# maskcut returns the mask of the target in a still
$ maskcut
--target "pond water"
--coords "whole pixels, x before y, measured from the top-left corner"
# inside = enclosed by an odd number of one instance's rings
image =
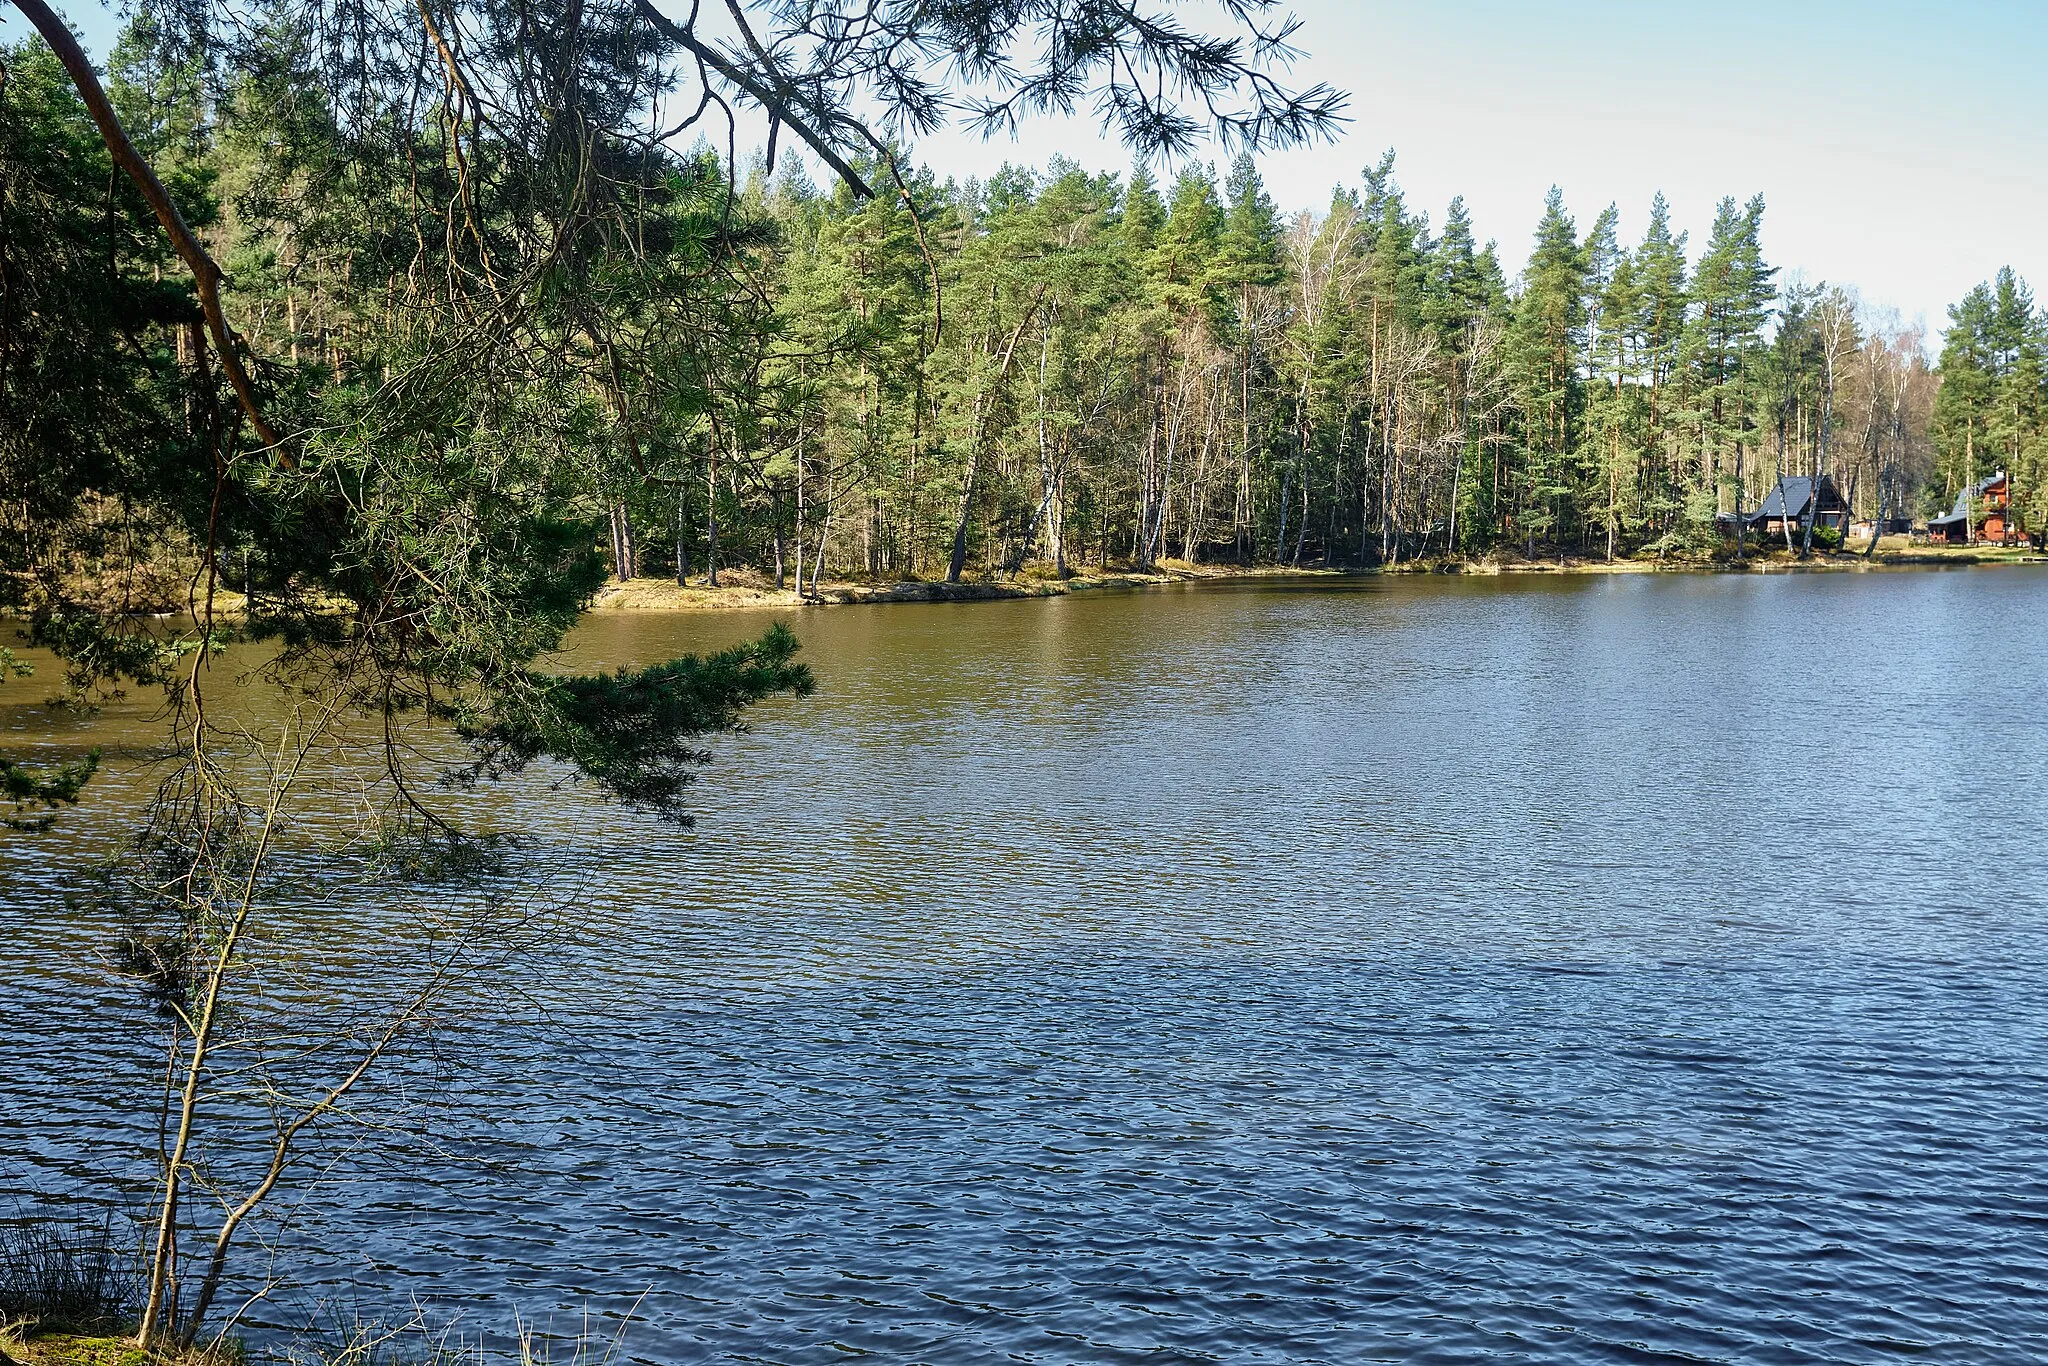
[[[541,859],[607,929],[545,980],[543,1015],[468,1025],[438,1142],[377,1141],[294,1204],[276,1265],[296,1282],[268,1322],[313,1299],[402,1316],[415,1299],[476,1329],[634,1312],[623,1351],[644,1362],[930,1362],[2035,1361],[2048,1357],[2048,728],[2048,573],[2023,569],[1862,575],[1262,581],[1010,603],[874,607],[795,614],[819,694],[763,707],[755,732],[717,744],[693,833],[662,827],[529,777],[507,796]],[[0,842],[0,1185],[49,1197],[136,1177],[136,1025],[61,894],[140,788],[121,773],[54,833]],[[758,633],[766,615],[614,615],[592,621],[573,641],[580,664],[645,661]],[[56,731],[13,684],[3,744],[140,735],[139,706]]]

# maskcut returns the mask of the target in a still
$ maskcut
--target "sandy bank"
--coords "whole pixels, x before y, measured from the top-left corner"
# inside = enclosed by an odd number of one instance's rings
[[[1050,597],[1102,589],[1126,589],[1196,581],[1266,577],[1337,576],[1348,571],[1317,568],[1202,566],[1166,562],[1151,572],[1123,571],[1080,573],[1065,580],[1027,576],[1001,581],[968,581],[955,584],[911,580],[873,583],[826,579],[815,597],[801,596],[793,589],[775,590],[772,579],[747,570],[721,570],[721,585],[713,589],[696,580],[684,587],[671,580],[641,579],[607,585],[590,604],[597,611],[737,610],[902,602],[984,601]]]
[[[951,584],[925,581],[869,582],[827,579],[814,597],[774,587],[772,579],[745,569],[723,570],[716,589],[698,580],[685,586],[668,579],[640,579],[606,586],[590,604],[596,611],[643,611],[748,610],[904,602],[984,601],[1050,597],[1102,589],[1129,589],[1180,583],[1277,577],[1350,577],[1383,574],[1607,574],[1777,572],[1851,572],[1890,568],[2048,563],[2048,557],[2014,547],[1917,545],[1903,537],[1887,539],[1868,560],[1859,549],[1832,553],[1817,551],[1804,561],[1780,548],[1753,550],[1741,561],[1731,556],[1606,559],[1506,555],[1464,559],[1429,558],[1377,569],[1337,569],[1321,567],[1198,565],[1166,561],[1150,572],[1116,571],[1077,574],[1065,580],[1027,575],[1000,581],[980,580]]]

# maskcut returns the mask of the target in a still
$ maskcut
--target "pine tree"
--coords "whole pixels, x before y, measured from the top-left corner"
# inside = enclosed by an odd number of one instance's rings
[[[83,104],[48,49],[31,40],[0,50],[0,488],[7,490],[0,522],[0,611],[41,619],[82,610],[60,587],[67,573],[94,573],[138,549],[169,553],[167,543],[205,514],[215,428],[211,386],[192,343],[200,324],[199,307],[140,196],[118,176]],[[113,611],[159,611],[170,603],[123,598]]]
[[[1703,524],[1718,514],[1725,500],[1738,515],[1745,510],[1749,476],[1748,457],[1754,453],[1761,379],[1756,362],[1763,345],[1763,330],[1770,317],[1775,271],[1764,264],[1759,243],[1764,200],[1759,195],[1740,208],[1732,197],[1720,202],[1710,239],[1694,274],[1691,312],[1684,349],[1693,389],[1693,417],[1698,425],[1698,479],[1691,515]]]
[[[1934,428],[1940,454],[1940,485],[1926,511],[1936,511],[1962,487],[1973,481],[1983,453],[1989,450],[2000,377],[1997,368],[1997,304],[1989,284],[1979,284],[1949,309],[1949,322],[1940,359],[1942,386],[1936,401]]]
[[[1428,277],[1423,292],[1422,316],[1429,327],[1446,344],[1462,355],[1476,321],[1490,310],[1497,311],[1503,302],[1498,267],[1491,259],[1491,245],[1484,254],[1478,250],[1463,197],[1453,198],[1446,214],[1444,227],[1427,259]]]
[[[1254,373],[1268,363],[1266,330],[1262,316],[1263,295],[1280,281],[1280,233],[1277,213],[1250,152],[1241,152],[1233,163],[1225,187],[1226,208],[1219,246],[1209,274],[1230,306],[1223,329],[1238,353],[1238,475],[1233,514],[1233,535],[1238,562],[1247,564],[1256,552],[1258,487],[1254,483],[1255,443],[1263,440],[1267,415],[1254,390]],[[1286,490],[1282,488],[1281,503],[1286,504]]]
[[[1199,312],[1220,325],[1225,305],[1215,289],[1213,268],[1223,234],[1224,216],[1212,174],[1207,168],[1187,167],[1177,177],[1169,203],[1167,220],[1148,261],[1149,273],[1164,304],[1180,318]]]
[[[2013,507],[2026,527],[2037,531],[2048,524],[2048,400],[2048,316],[2038,309],[2025,282],[2006,266],[1991,281],[1976,286],[1951,308],[1940,361],[1941,386],[1935,401],[1931,425],[1937,453],[1937,482],[1929,484],[1926,512],[1946,511],[1959,491],[2000,470],[2009,476]]]
[[[1996,461],[2001,470],[2017,477],[2028,463],[2029,450],[2041,437],[2043,426],[2043,389],[2048,380],[2048,364],[2044,359],[2044,327],[2030,288],[2008,267],[2004,267],[1994,281],[1995,303],[1992,340],[1994,372],[1998,378],[1995,410],[1987,423],[1987,435],[1996,448]]]
[[[1530,555],[1541,538],[1562,545],[1578,482],[1576,465],[1584,400],[1581,364],[1585,346],[1586,256],[1577,239],[1574,223],[1565,211],[1561,189],[1551,188],[1514,306],[1512,353],[1522,425],[1524,467],[1516,514]]]
[[[1478,251],[1463,197],[1450,202],[1442,231],[1429,254],[1421,310],[1423,323],[1445,356],[1445,383],[1448,398],[1458,412],[1458,444],[1446,536],[1451,552],[1482,541],[1495,521],[1491,482],[1484,477],[1489,443],[1474,428],[1473,395],[1490,377],[1474,373],[1483,324],[1505,312],[1505,298],[1491,244]]]
[[[1133,168],[1122,202],[1118,221],[1125,251],[1132,256],[1141,258],[1151,250],[1166,222],[1166,209],[1151,173],[1142,163]]]
[[[1613,559],[1625,529],[1632,530],[1636,521],[1634,500],[1639,478],[1636,430],[1639,420],[1638,387],[1635,383],[1634,325],[1640,308],[1634,260],[1617,244],[1617,210],[1611,205],[1601,214],[1588,238],[1589,438],[1593,446],[1586,464],[1597,473],[1596,495],[1603,504],[1600,519],[1607,559]]]
[[[1645,405],[1642,456],[1647,466],[1643,476],[1645,520],[1664,546],[1676,535],[1683,540],[1682,521],[1687,501],[1680,461],[1686,414],[1683,391],[1678,388],[1690,289],[1686,264],[1687,233],[1671,233],[1667,200],[1660,192],[1653,197],[1649,226],[1633,257],[1633,280],[1636,305],[1632,331]]]

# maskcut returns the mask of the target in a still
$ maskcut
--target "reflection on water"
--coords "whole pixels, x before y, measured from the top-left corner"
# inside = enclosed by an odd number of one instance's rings
[[[644,1361],[1180,1361],[1757,1360],[2023,1362],[2048,1356],[2048,818],[2026,786],[2047,747],[2048,574],[2018,570],[1954,574],[1258,583],[1024,602],[815,611],[794,618],[822,687],[809,702],[772,702],[706,775],[694,834],[654,826],[533,775],[493,801],[606,930],[550,966],[542,1006],[446,1042],[464,1064],[431,1146],[395,1141],[307,1199],[283,1239],[304,1291],[400,1313],[415,1294],[479,1327],[643,1302],[626,1346]],[[141,787],[120,775],[54,837],[5,845],[0,991],[0,1181],[49,1192],[143,1170],[115,1077],[145,1057],[60,890]],[[573,642],[579,664],[636,662],[756,634],[767,617],[615,615],[592,622]],[[144,733],[120,710],[60,734],[17,706],[6,737],[83,743]]]

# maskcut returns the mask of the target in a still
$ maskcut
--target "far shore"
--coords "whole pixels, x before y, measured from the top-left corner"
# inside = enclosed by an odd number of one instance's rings
[[[1089,567],[1059,579],[1048,565],[1028,564],[1019,575],[995,578],[979,575],[951,585],[940,580],[824,578],[814,593],[776,587],[774,577],[749,567],[721,568],[716,588],[694,574],[686,585],[662,576],[607,583],[589,603],[595,612],[667,612],[794,609],[808,607],[913,602],[989,601],[1053,597],[1095,590],[1136,589],[1195,583],[1261,579],[1344,578],[1428,574],[1491,576],[1525,574],[1571,575],[1853,572],[1888,569],[2048,564],[2048,555],[2024,547],[1931,545],[1902,536],[1886,537],[1870,559],[1860,547],[1843,552],[1816,551],[1805,561],[1777,546],[1737,559],[1733,554],[1619,558],[1507,554],[1472,557],[1434,556],[1378,567],[1199,564],[1164,559],[1150,569]],[[135,617],[185,617],[190,609],[171,605],[189,591],[182,577],[158,575],[162,581],[124,614]],[[213,617],[231,623],[245,615],[242,595],[220,584],[213,599]],[[104,610],[120,616],[122,607],[110,603]]]
[[[1081,569],[1062,579],[1032,567],[1018,577],[961,581],[823,579],[814,594],[776,586],[772,577],[750,569],[720,569],[716,588],[696,576],[686,585],[669,578],[641,578],[609,584],[592,600],[592,610],[604,612],[650,612],[748,610],[911,602],[991,601],[1050,597],[1102,589],[1131,589],[1208,581],[1318,577],[1342,578],[1425,573],[1491,576],[1515,574],[1798,573],[2039,563],[2048,564],[2048,556],[2022,547],[1930,545],[1887,536],[1870,558],[1860,549],[1837,552],[1816,551],[1804,561],[1780,548],[1750,551],[1746,557],[1586,558],[1506,555],[1468,558],[1427,557],[1395,565],[1363,568],[1212,564],[1164,560],[1147,572],[1134,569]]]

